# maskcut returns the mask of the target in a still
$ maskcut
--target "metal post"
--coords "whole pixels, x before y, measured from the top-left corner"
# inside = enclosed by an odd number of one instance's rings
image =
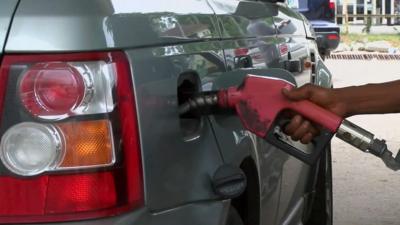
[[[394,15],[394,0],[390,0],[390,15]],[[393,17],[390,19],[392,25],[393,24],[394,24],[396,19]]]
[[[382,12],[381,15],[383,15],[382,20],[382,24],[385,24],[387,21],[385,17],[386,13],[386,0],[382,0],[381,9],[382,7],[381,12]]]
[[[335,12],[335,22],[337,25],[337,10],[338,4],[337,0],[334,0],[335,4],[335,10],[334,8]]]
[[[364,0],[364,15],[366,15],[368,14],[367,8],[368,10],[368,5],[367,0]],[[363,20],[364,24],[367,24],[367,18],[368,17],[364,16]]]
[[[344,19],[344,25],[345,29],[344,33],[347,34],[349,33],[348,26],[348,15],[347,6],[348,0],[344,0],[343,3],[342,8],[343,6],[342,10],[344,18],[342,18],[342,20]]]
[[[376,9],[377,7],[376,0],[372,0],[372,15],[377,15],[376,14],[377,10]],[[372,19],[372,25],[375,25],[376,23],[376,17],[374,16]]]

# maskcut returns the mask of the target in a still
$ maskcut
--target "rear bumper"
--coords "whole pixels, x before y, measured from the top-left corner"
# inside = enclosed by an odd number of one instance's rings
[[[52,224],[63,225],[120,225],[124,224],[147,225],[189,225],[187,224],[196,225],[224,225],[227,213],[230,205],[230,201],[211,201],[209,202],[205,202],[189,204],[158,212],[150,212],[148,208],[145,207],[122,215],[99,219],[73,222],[52,223]],[[29,224],[32,225],[49,225],[40,223],[41,224]]]
[[[316,32],[318,48],[323,50],[326,51],[326,50],[331,51],[337,48],[339,44],[340,40],[340,36],[337,32],[333,31],[331,32]]]
[[[326,51],[330,51],[335,49],[338,47],[340,40],[340,29],[338,25],[329,21],[315,20],[314,21],[310,21],[315,32],[317,37],[317,40],[318,48],[323,50]]]

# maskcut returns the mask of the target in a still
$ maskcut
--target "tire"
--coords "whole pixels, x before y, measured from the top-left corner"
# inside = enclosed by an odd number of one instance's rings
[[[333,210],[332,187],[332,168],[331,147],[329,146],[323,154],[319,168],[317,181],[316,186],[316,192],[312,207],[311,213],[309,219],[305,225],[333,225]]]
[[[229,210],[226,222],[226,225],[244,225],[244,223],[240,216],[238,212],[235,208],[231,206]]]

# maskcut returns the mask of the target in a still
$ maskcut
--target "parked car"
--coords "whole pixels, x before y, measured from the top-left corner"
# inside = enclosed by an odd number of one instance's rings
[[[298,85],[313,83],[326,87],[332,87],[331,75],[319,55],[314,35],[301,15],[280,2],[266,1],[208,0],[83,0],[1,0],[0,5],[0,171],[0,224],[117,225],[121,224],[172,225],[204,224],[211,225],[332,224],[331,167],[329,148],[315,165],[305,164],[245,130],[236,116],[229,114],[179,116],[178,106],[199,92],[240,84],[247,70],[255,72],[271,68],[289,69]],[[287,139],[303,151],[313,151],[314,145],[302,145]]]
[[[290,2],[297,1],[300,3],[293,3],[289,6],[294,9],[300,12],[308,19],[316,34],[318,47],[320,53],[323,58],[330,55],[330,52],[338,47],[340,40],[340,30],[339,26],[335,22],[335,2],[331,0],[293,0]]]

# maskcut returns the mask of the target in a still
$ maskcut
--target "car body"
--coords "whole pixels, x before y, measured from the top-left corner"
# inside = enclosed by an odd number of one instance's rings
[[[335,3],[329,0],[299,0],[298,7],[292,7],[303,14],[309,21],[315,32],[317,37],[317,42],[320,54],[324,57],[330,54],[330,52],[338,47],[340,40],[340,30],[339,26],[335,22]]]
[[[139,225],[194,224],[220,225],[231,224],[331,224],[330,153],[328,149],[316,165],[307,165],[245,130],[237,117],[231,114],[183,117],[178,114],[178,105],[200,90],[206,91],[240,84],[244,77],[229,76],[235,70],[278,68],[291,70],[298,85],[312,83],[329,88],[333,85],[331,75],[319,55],[314,35],[303,16],[280,3],[226,0],[155,0],[149,1],[127,0],[4,0],[0,3],[0,42],[1,50],[0,91],[2,151],[3,157],[0,166],[0,224],[28,224],[99,225],[135,224]],[[213,179],[218,169],[228,165],[245,174],[248,183],[241,196],[222,196],[213,189]],[[105,159],[95,156],[75,155],[82,146],[67,147],[101,129],[105,131],[102,148],[114,154]],[[55,158],[40,172],[17,170],[23,163],[18,164],[3,155],[9,156],[16,160],[38,160],[35,154],[26,158],[31,148],[44,157],[51,153],[41,153],[46,146]],[[65,82],[72,87],[79,87],[65,94],[56,82]],[[89,142],[88,149],[95,152],[99,149],[98,142]],[[13,151],[21,143],[21,155],[14,156]],[[301,149],[313,150],[313,145],[304,146],[293,142]],[[56,96],[62,96],[63,102],[58,101]],[[291,64],[300,65],[292,70]],[[86,107],[78,111],[83,103]]]
[[[331,51],[335,50],[338,46],[340,42],[340,30],[339,26],[335,23],[330,22],[328,21],[318,20],[314,20],[309,22],[311,23],[315,31],[317,38],[317,43],[319,50],[320,54],[324,56],[328,56],[329,55]]]

